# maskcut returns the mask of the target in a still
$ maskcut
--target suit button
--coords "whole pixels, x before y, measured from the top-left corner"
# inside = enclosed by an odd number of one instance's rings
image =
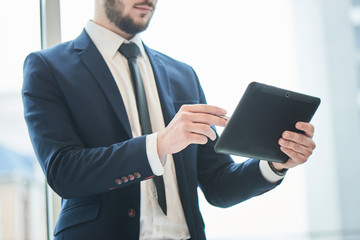
[[[128,216],[132,218],[135,217],[136,213],[135,209],[131,208],[128,210]]]
[[[142,176],[141,175],[139,172],[135,172],[134,175],[135,178],[138,179]]]
[[[130,174],[129,173],[128,178],[131,182],[132,181],[135,179],[134,175]]]
[[[122,184],[122,180],[121,179],[117,179],[116,178],[115,183],[118,185]]]
[[[126,177],[122,177],[122,181],[125,183],[129,182],[128,181],[128,178]]]

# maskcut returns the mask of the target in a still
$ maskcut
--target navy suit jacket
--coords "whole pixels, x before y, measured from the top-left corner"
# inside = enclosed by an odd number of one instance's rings
[[[61,44],[49,49],[30,54],[25,61],[24,72],[23,97],[25,116],[34,150],[51,188],[62,197],[62,209],[54,232],[56,239],[121,239],[130,240],[139,238],[140,197],[140,182],[150,178],[154,175],[149,165],[145,148],[145,136],[133,138],[121,95],[110,71],[101,55],[85,31],[74,41]],[[267,191],[276,185],[267,182],[260,173],[258,160],[250,160],[238,165],[227,155],[215,154],[214,149],[215,142],[210,141],[204,145],[191,145],[179,153],[174,154],[174,159],[181,202],[192,239],[205,239],[204,224],[199,210],[197,188],[200,187],[209,203],[221,207],[228,207]],[[153,68],[165,123],[167,126],[182,104],[205,104],[206,100],[196,74],[191,67],[144,46]],[[132,180],[118,185],[116,180],[131,175],[136,177]]]

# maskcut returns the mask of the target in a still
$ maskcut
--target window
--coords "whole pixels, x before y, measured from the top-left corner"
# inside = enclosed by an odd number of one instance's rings
[[[62,42],[72,40],[78,36],[79,36],[87,21],[93,17],[94,5],[94,1],[82,0],[73,1],[69,0],[60,0],[61,20],[61,38]]]
[[[353,7],[354,6],[359,6],[360,4],[360,0],[352,0]]]
[[[1,1],[0,30],[1,34],[0,43],[0,63],[1,67],[0,76],[0,186],[0,239],[40,239],[38,240],[46,239],[46,211],[44,178],[33,152],[29,139],[23,115],[23,110],[21,96],[20,92],[22,84],[22,68],[24,59],[29,53],[40,49],[40,23],[39,0],[21,0],[19,1]]]

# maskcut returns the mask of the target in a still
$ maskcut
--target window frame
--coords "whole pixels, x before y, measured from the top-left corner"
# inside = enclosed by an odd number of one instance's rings
[[[61,42],[61,36],[60,13],[60,0],[40,0],[40,17],[41,49],[48,48],[57,44]],[[46,211],[47,227],[47,240],[53,240],[54,238],[53,234],[56,222],[58,218],[61,208],[61,199],[49,186],[45,180]]]

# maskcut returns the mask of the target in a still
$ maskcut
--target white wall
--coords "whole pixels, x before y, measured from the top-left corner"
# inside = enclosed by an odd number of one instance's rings
[[[208,103],[223,107],[231,113],[234,109],[247,85],[252,81],[258,81],[294,90],[298,90],[296,78],[295,54],[291,2],[286,0],[254,0],[250,1],[242,0],[227,0],[219,2],[211,1],[195,1],[185,0],[180,3],[173,1],[160,1],[154,18],[149,29],[143,35],[146,44],[194,67],[199,77],[208,99]],[[300,167],[290,172],[281,186],[277,189],[239,205],[228,209],[221,209],[210,206],[202,197],[200,203],[205,222],[208,239],[305,239],[308,228],[304,167]],[[236,158],[237,162],[244,159]]]
[[[360,177],[358,170],[360,166],[358,149],[360,145],[360,128],[359,109],[357,98],[359,91],[359,78],[357,70],[355,38],[349,16],[350,10],[350,0],[292,0],[293,6],[296,45],[297,73],[300,89],[308,89],[310,93],[318,94],[322,99],[322,103],[317,114],[318,118],[313,122],[318,126],[316,136],[318,143],[318,148],[313,157],[314,161],[310,163],[306,173],[308,199],[309,225],[310,236],[314,239],[360,239],[360,209],[359,205],[360,199]]]

